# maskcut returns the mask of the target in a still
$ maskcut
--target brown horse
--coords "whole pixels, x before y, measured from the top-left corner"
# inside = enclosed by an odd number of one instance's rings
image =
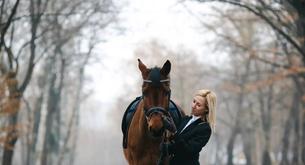
[[[149,69],[138,58],[138,66],[142,74],[143,81],[142,90],[142,99],[139,103],[129,127],[128,134],[127,147],[124,151],[124,154],[127,160],[130,165],[156,165],[160,155],[159,147],[164,135],[164,131],[165,131],[163,122],[162,117],[168,113],[168,109],[170,98],[170,82],[169,75],[171,67],[171,63],[167,60],[164,64],[162,68],[157,67]],[[168,165],[168,158],[166,157],[164,162]]]

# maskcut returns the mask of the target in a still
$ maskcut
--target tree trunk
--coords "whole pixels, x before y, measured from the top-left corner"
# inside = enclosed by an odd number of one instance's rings
[[[263,152],[262,164],[265,165],[271,165],[272,163],[270,156],[269,151],[266,147]]]
[[[56,121],[56,116],[54,115],[61,115],[59,114],[60,108],[61,96],[63,85],[65,69],[65,60],[62,58],[60,62],[60,71],[59,76],[56,69],[53,70],[51,74],[51,78],[50,83],[48,94],[49,95],[48,100],[47,110],[46,123],[46,129],[44,137],[44,141],[42,155],[41,164],[45,165],[50,163],[49,162],[48,157],[50,151],[54,151],[57,155],[60,147],[59,144],[59,138],[58,131],[56,126],[58,126],[59,128],[60,123],[55,123],[58,124],[54,126],[54,122],[52,121]],[[61,45],[57,45],[57,47],[55,50],[55,55],[51,58],[50,63],[54,64],[55,63],[56,65],[56,55],[60,55],[61,58],[62,53],[60,50]],[[59,80],[57,87],[56,84],[56,80],[58,76]]]
[[[300,110],[302,110],[300,114],[301,114],[301,121],[299,131],[301,132],[300,135],[301,140],[300,138],[299,140],[300,142],[298,146],[301,149],[297,149],[299,150],[298,161],[299,164],[305,164],[305,115],[304,111],[305,105],[305,100],[303,99],[301,99],[301,106]],[[299,14],[299,18],[297,21],[298,36],[301,38],[303,38],[300,42],[302,50],[305,52],[305,39],[304,41],[305,35],[305,5],[304,1],[299,3],[303,3],[303,5],[299,5],[299,11],[298,9]],[[301,93],[300,97],[303,98],[305,98],[305,93],[304,89],[305,85],[304,80],[305,82],[305,76],[303,72],[302,77],[303,81],[301,86],[298,86],[298,89]],[[303,57],[303,68],[305,65],[305,57]]]
[[[76,94],[74,104],[72,110],[73,110],[70,121],[68,125],[68,130],[63,142],[64,142],[61,152],[59,156],[59,160],[57,164],[59,165],[63,164],[64,157],[68,148],[68,143],[71,138],[72,134],[73,131],[75,135],[78,132],[74,132],[74,131],[78,130],[72,127],[75,126],[78,124],[79,113],[79,110],[81,98],[81,92],[83,87],[84,77],[84,68],[86,64],[85,63],[83,67],[82,65],[79,71],[79,75],[78,84],[76,90]],[[75,158],[73,158],[75,155],[71,153],[76,151],[73,151],[76,149],[76,141],[75,141],[72,143],[72,147],[74,147],[74,150],[73,149],[71,150],[70,161],[73,162],[72,160]],[[77,139],[73,139],[75,140]]]
[[[40,124],[41,112],[41,110],[44,97],[43,98],[44,93],[43,86],[42,88],[41,86],[40,91],[41,89],[40,94],[36,101],[34,108],[34,115],[33,128],[31,132],[32,136],[31,143],[28,144],[28,146],[29,150],[27,154],[27,158],[26,165],[30,165],[34,164],[35,160],[34,157],[36,149],[36,147],[38,139],[38,133],[41,122]],[[42,84],[45,85],[45,82]]]
[[[272,120],[271,113],[272,109],[273,91],[273,85],[270,85],[269,88],[267,97],[267,109],[264,108],[266,106],[262,106],[260,107],[264,109],[261,110],[262,114],[263,112],[262,116],[263,128],[264,132],[265,144],[263,153],[262,158],[262,164],[264,165],[268,165],[272,164],[272,163],[270,155],[270,133],[272,124]],[[262,95],[261,97],[263,97]]]
[[[5,107],[4,111],[8,113],[9,117],[9,121],[8,126],[12,128],[13,129],[8,130],[8,132],[6,136],[2,162],[3,165],[11,165],[13,157],[15,145],[17,141],[19,135],[18,134],[17,125],[18,117],[18,113],[20,106],[20,94],[18,90],[18,82],[16,78],[16,74],[12,72],[7,73],[7,77],[6,81],[9,92],[9,98]]]
[[[300,97],[298,91],[295,89],[293,97],[293,101],[291,109],[289,113],[289,115],[286,121],[284,130],[282,139],[283,143],[282,148],[282,159],[280,164],[283,165],[291,164],[290,163],[288,159],[288,154],[290,143],[289,145],[289,140],[291,133],[290,134],[293,124],[294,119],[295,121],[295,115],[297,111],[297,107],[295,107],[298,103],[299,105],[299,100],[298,100]]]
[[[247,141],[247,143],[244,143],[243,150],[244,153],[247,161],[246,164],[247,165],[252,165],[253,163],[252,153],[251,149],[251,145],[253,141],[250,141],[253,139]],[[251,134],[250,132],[247,133]]]
[[[295,164],[299,165],[303,164],[302,161],[302,152],[303,145],[302,144],[302,123],[301,125],[302,117],[302,108],[301,110],[302,102],[302,98],[304,94],[304,90],[301,88],[303,87],[301,84],[302,81],[298,81],[301,80],[297,77],[293,77],[294,84],[295,84],[296,95],[295,102],[294,100],[292,105],[293,111],[293,116],[294,116],[292,120],[293,120],[294,135],[293,154],[292,163]]]
[[[35,151],[38,139],[38,134],[40,123],[41,114],[41,110],[43,99],[43,91],[42,91],[38,99],[37,100],[34,111],[34,124],[32,132],[33,139],[32,137],[32,143],[30,149],[31,156],[28,162],[30,163],[27,165],[31,165],[34,161],[33,154],[35,154]]]
[[[57,104],[56,103],[56,93],[54,89],[55,88],[56,74],[54,73],[52,73],[50,83],[48,94],[47,112],[46,119],[45,130],[43,146],[42,152],[41,165],[47,165],[48,163],[48,155],[51,147],[49,143],[51,138],[51,134],[53,123],[54,117],[54,113],[56,109]]]
[[[5,148],[3,154],[3,165],[11,165],[12,163],[13,156],[14,152],[14,147],[16,142],[18,138],[17,132],[16,128],[12,128],[14,129],[8,133],[6,137],[5,144]],[[17,121],[17,114],[13,114],[9,119],[9,125],[15,127],[14,125],[16,125]]]
[[[233,153],[234,145],[237,134],[238,134],[237,129],[234,129],[234,130],[231,135],[228,142],[227,147],[227,154],[228,156],[227,161],[227,165],[233,165],[233,156],[234,158]]]

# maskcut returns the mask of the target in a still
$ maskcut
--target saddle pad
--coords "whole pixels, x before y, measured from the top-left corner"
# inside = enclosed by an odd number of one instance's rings
[[[136,110],[139,103],[142,98],[143,97],[137,97],[136,99],[131,102],[125,111],[123,116],[121,124],[121,128],[123,135],[123,148],[127,148],[127,135],[129,127],[130,124],[133,117],[134,113]],[[173,119],[174,122],[177,128],[178,124],[179,125],[182,118],[182,114],[180,110],[177,107],[175,103],[171,100],[170,101],[169,110],[170,114]]]

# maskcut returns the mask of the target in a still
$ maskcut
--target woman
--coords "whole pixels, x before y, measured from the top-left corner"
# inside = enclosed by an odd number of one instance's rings
[[[209,90],[198,90],[193,99],[192,106],[191,105],[192,111],[192,116],[187,116],[183,118],[179,127],[176,134],[175,133],[174,140],[169,144],[163,147],[168,149],[168,153],[171,157],[170,164],[173,165],[199,165],[199,153],[202,149],[207,143],[210,137],[212,130],[215,131],[215,119],[216,101],[216,97],[215,93]]]

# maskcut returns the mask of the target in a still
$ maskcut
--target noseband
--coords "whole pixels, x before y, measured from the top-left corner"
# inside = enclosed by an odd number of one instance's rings
[[[148,110],[144,108],[145,116],[148,118],[153,114],[155,113],[163,115],[168,115],[168,112],[162,107],[153,107],[149,109]]]

